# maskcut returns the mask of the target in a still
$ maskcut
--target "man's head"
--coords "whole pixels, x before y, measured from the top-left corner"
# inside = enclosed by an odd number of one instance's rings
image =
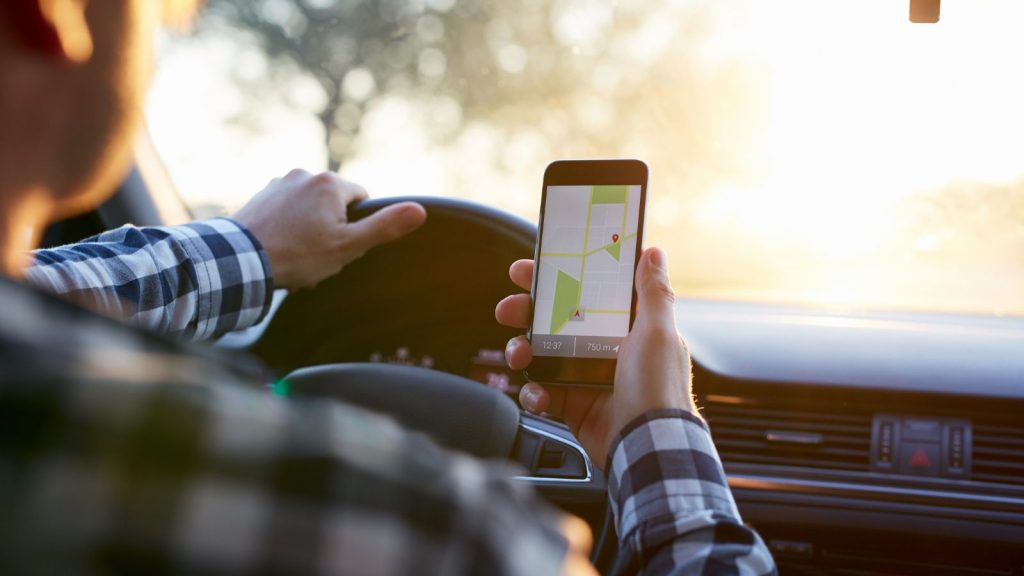
[[[196,0],[19,0],[0,2],[0,205],[5,211],[22,210],[26,202],[38,207],[32,213],[47,211],[46,217],[61,217],[94,207],[113,191],[129,165],[132,140],[140,122],[145,91],[150,75],[154,37],[162,17],[190,13]],[[12,222],[6,222],[4,244],[12,238]],[[21,224],[38,227],[39,222]]]

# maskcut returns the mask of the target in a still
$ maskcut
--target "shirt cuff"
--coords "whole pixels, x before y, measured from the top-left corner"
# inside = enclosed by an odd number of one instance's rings
[[[653,522],[677,522],[686,518],[713,514],[732,518],[739,522],[740,516],[727,483],[725,473],[706,424],[699,416],[685,410],[663,409],[648,412],[629,423],[613,442],[609,457],[608,488],[617,530],[623,544],[641,538],[644,527]]]
[[[256,237],[243,225],[229,218],[220,217],[164,229],[183,245],[195,267],[197,294],[197,324],[194,339],[208,340],[232,331],[249,327],[260,322],[269,310],[272,301],[273,285],[268,257]]]

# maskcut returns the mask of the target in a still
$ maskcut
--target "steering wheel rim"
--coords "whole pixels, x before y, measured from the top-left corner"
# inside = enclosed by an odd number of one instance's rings
[[[534,224],[522,218],[488,206],[461,199],[424,196],[398,196],[396,197],[376,198],[354,203],[348,207],[348,218],[350,222],[358,221],[386,207],[403,202],[416,202],[424,206],[428,214],[428,224],[437,219],[449,219],[472,223],[495,232],[521,244],[526,249],[532,253],[535,242],[537,230]]]
[[[391,347],[408,344],[388,337],[395,332],[387,324],[389,318],[418,318],[436,330],[461,331],[476,329],[488,333],[485,341],[499,348],[521,331],[497,326],[493,314],[494,306],[502,297],[520,290],[508,278],[508,266],[517,259],[533,257],[536,226],[519,217],[465,200],[411,196],[367,200],[349,207],[349,221],[357,221],[388,206],[407,201],[419,202],[427,211],[427,222],[418,230],[401,239],[377,247],[313,289],[293,292],[286,298],[267,327],[249,349],[279,373],[287,373],[305,366],[369,360],[373,351],[387,355],[388,350],[360,348],[365,343],[378,341]],[[448,366],[450,372],[465,372],[457,366]],[[475,351],[467,349],[464,354],[468,359]]]
[[[308,367],[297,370],[284,378],[289,396],[310,397],[329,397],[392,416],[406,427],[426,434],[443,446],[482,458],[511,458],[520,420],[519,408],[508,396],[478,383],[449,373],[410,366],[374,363],[350,363]]]

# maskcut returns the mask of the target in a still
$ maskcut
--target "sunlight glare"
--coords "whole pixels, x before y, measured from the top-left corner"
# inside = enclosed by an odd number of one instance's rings
[[[908,196],[933,193],[954,182],[1009,183],[1024,176],[1024,117],[1019,108],[1024,99],[1024,75],[1017,74],[1019,54],[1024,53],[1024,35],[1009,31],[1024,21],[1024,3],[980,2],[944,3],[943,22],[933,26],[907,23],[905,2],[884,1],[849,3],[791,0],[782,2],[749,2],[745,11],[732,11],[709,43],[709,57],[738,57],[764,63],[771,71],[765,95],[770,101],[770,115],[763,136],[764,171],[746,187],[724,182],[706,198],[700,218],[706,223],[730,221],[735,231],[756,241],[780,244],[803,243],[818,260],[854,260],[882,252],[897,238],[892,215],[901,201]],[[827,299],[856,298],[855,278],[844,278]]]
[[[416,51],[416,85],[398,89],[355,60],[354,39],[339,33],[325,65],[338,70],[343,101],[333,115],[344,145],[334,146],[342,175],[365,185],[374,196],[429,195],[465,198],[536,220],[544,166],[558,158],[636,156],[652,163],[646,243],[668,248],[677,290],[688,296],[941,309],[1024,312],[1024,272],[1019,265],[1024,226],[1015,215],[1024,178],[1024,79],[1018,59],[1024,52],[1024,2],[1013,0],[944,0],[938,25],[909,24],[906,0],[638,0],[618,3],[595,0],[535,1],[525,13],[505,11],[485,25],[440,18],[457,5],[453,0],[430,0],[414,31],[439,45]],[[154,140],[188,203],[237,208],[270,179],[297,165],[314,171],[328,165],[325,131],[317,116],[325,98],[312,75],[268,57],[244,37],[225,29],[178,45],[162,57],[147,114]],[[501,79],[465,72],[461,56],[440,44],[464,23],[463,38],[484,32]],[[464,72],[471,84],[510,81],[535,82],[476,101],[445,84]],[[542,7],[551,44],[535,43],[514,25]],[[556,70],[581,72],[568,87],[557,87]],[[964,279],[994,276],[997,282],[970,282]]]

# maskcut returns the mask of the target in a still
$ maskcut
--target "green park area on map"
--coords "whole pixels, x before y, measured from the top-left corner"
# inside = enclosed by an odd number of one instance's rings
[[[551,319],[551,333],[556,334],[561,328],[576,312],[578,306],[581,284],[578,280],[566,273],[558,270]]]
[[[591,204],[626,204],[628,196],[628,186],[622,185],[599,185],[593,187],[593,192]]]

